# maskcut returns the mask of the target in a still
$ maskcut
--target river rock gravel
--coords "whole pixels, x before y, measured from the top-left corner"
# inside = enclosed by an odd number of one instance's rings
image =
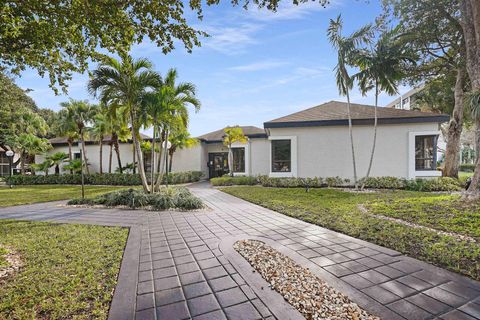
[[[342,320],[346,319],[359,320],[379,320],[380,318],[370,314],[361,308],[347,297],[330,286],[324,281],[313,274],[310,270],[299,265],[290,258],[277,251],[263,242],[256,240],[241,240],[234,243],[234,249],[239,252],[268,283],[270,288],[275,290],[283,296],[285,300],[298,310],[306,319],[321,319]]]

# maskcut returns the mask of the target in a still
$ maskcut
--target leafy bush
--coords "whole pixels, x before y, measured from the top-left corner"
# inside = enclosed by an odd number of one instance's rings
[[[475,164],[461,164],[459,167],[459,171],[469,172],[473,172],[475,168]]]
[[[168,187],[164,188],[161,188],[158,193],[150,194],[144,192],[138,189],[129,189],[116,191],[103,194],[92,199],[73,199],[68,202],[68,205],[103,205],[109,207],[125,206],[132,209],[143,208],[159,211],[162,210],[172,209],[191,210],[203,208],[203,204],[201,200],[193,195],[187,188],[181,187]]]
[[[210,179],[210,183],[214,186],[223,186],[242,185],[254,185],[258,183],[257,179],[256,177],[248,176],[239,176],[233,177],[225,176],[227,177],[222,177],[214,178]]]
[[[6,178],[7,182],[16,185],[30,185],[53,184],[81,184],[81,174],[64,174],[62,175],[36,175],[32,176],[20,175],[16,175]],[[96,185],[128,185],[132,186],[137,185],[141,185],[141,179],[139,174],[123,174],[115,173],[111,174],[106,173],[102,174],[97,174],[85,175],[85,184]],[[168,182],[171,184],[176,184],[194,182],[199,181],[204,173],[197,171],[187,171],[189,172],[170,173],[168,176]],[[165,181],[165,176],[162,180]]]
[[[364,184],[365,188],[386,189],[404,189],[406,185],[406,179],[402,178],[394,177],[390,177],[386,176],[388,177],[374,177],[362,178],[359,182],[360,185]]]
[[[339,177],[331,177],[323,178],[319,177],[309,178],[295,178],[291,177],[283,178],[279,178],[264,176],[259,176],[258,180],[261,185],[265,187],[276,187],[280,188],[297,187],[312,188],[327,187],[340,187],[344,186],[349,183],[349,179],[343,179]]]
[[[463,189],[460,181],[456,179],[448,177],[441,177],[433,179],[421,179],[407,180],[405,186],[405,190],[416,191],[424,191],[428,192],[437,191],[460,191]]]

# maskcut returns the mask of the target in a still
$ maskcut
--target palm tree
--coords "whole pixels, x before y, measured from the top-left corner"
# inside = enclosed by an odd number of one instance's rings
[[[31,166],[34,171],[43,171],[46,176],[48,176],[49,169],[53,166],[53,162],[49,159],[47,158],[46,160],[39,164],[32,164]]]
[[[95,96],[99,95],[102,102],[106,104],[118,107],[123,111],[125,118],[129,118],[133,143],[138,161],[139,171],[145,193],[150,191],[144,168],[143,159],[139,141],[140,137],[139,131],[141,126],[139,122],[139,114],[141,102],[148,90],[156,89],[161,83],[161,79],[159,74],[152,70],[152,65],[150,61],[146,59],[142,59],[134,60],[130,55],[122,55],[122,60],[119,61],[111,57],[106,58],[97,69],[93,71],[91,80],[89,81],[88,88],[90,93]]]
[[[347,96],[347,112],[351,147],[354,178],[354,183],[356,190],[358,187],[357,174],[353,136],[353,129],[350,108],[350,97],[349,93],[353,86],[353,80],[348,73],[347,66],[352,64],[352,59],[357,52],[357,48],[360,44],[368,42],[370,33],[371,25],[366,26],[346,37],[342,35],[343,22],[340,15],[334,20],[330,19],[330,24],[328,28],[327,33],[330,42],[337,51],[337,64],[335,68],[337,86],[340,94]]]
[[[46,159],[50,161],[52,166],[55,166],[55,175],[59,175],[60,173],[60,164],[62,163],[69,158],[68,154],[67,154],[63,152],[57,152],[47,157],[48,158]]]
[[[29,133],[23,133],[13,139],[9,144],[15,149],[20,156],[21,169],[21,173],[25,175],[25,169],[26,159],[28,155],[33,156],[37,154],[45,153],[51,146],[47,139],[43,138],[40,138],[33,134]]]
[[[168,172],[171,172],[172,168],[173,160],[173,156],[176,151],[182,149],[191,148],[199,144],[199,140],[190,136],[190,134],[184,127],[183,130],[177,130],[172,132],[169,138],[171,145],[169,149],[169,159],[170,157],[168,168]]]
[[[369,164],[365,178],[369,177],[371,170],[376,146],[378,117],[377,114],[379,94],[383,91],[390,95],[394,95],[398,93],[398,83],[404,76],[404,71],[408,62],[414,63],[415,61],[412,53],[408,52],[403,42],[399,41],[398,34],[399,29],[397,28],[383,33],[371,50],[359,50],[353,58],[355,63],[361,70],[352,77],[358,80],[360,89],[364,95],[369,91],[375,89],[374,124],[373,142],[370,157]],[[364,182],[360,188],[364,189]]]
[[[70,161],[73,160],[72,149],[73,143],[79,138],[77,130],[76,125],[68,115],[68,113],[66,109],[58,111],[56,119],[57,124],[55,128],[55,136],[66,137],[68,146],[68,158]],[[69,172],[73,175],[73,170]]]
[[[235,127],[228,127],[224,129],[225,134],[223,138],[223,144],[228,147],[228,162],[230,174],[232,178],[234,174],[233,169],[233,156],[232,145],[237,142],[240,143],[245,143],[249,140],[248,139],[244,134],[242,128],[238,126],[233,126]]]
[[[100,158],[99,167],[99,173],[103,175],[103,144],[105,135],[109,133],[109,123],[107,117],[104,112],[105,108],[100,107],[97,113],[93,119],[93,124],[89,131],[94,139],[99,143],[99,160]]]
[[[68,161],[68,164],[64,166],[64,169],[72,171],[75,174],[79,174],[80,172],[81,174],[83,161],[80,159],[75,159]],[[86,165],[85,163],[84,166]]]
[[[94,117],[97,112],[96,106],[90,104],[86,101],[69,99],[71,100],[69,102],[65,102],[60,104],[66,111],[68,119],[73,122],[76,126],[78,135],[79,135],[82,146],[82,152],[87,174],[89,174],[88,160],[85,147],[85,136],[87,124],[92,121]]]

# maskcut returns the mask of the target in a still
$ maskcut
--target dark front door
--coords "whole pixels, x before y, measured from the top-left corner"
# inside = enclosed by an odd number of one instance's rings
[[[228,165],[228,153],[209,153],[209,160],[208,164],[209,168],[209,178],[221,177],[229,172]]]

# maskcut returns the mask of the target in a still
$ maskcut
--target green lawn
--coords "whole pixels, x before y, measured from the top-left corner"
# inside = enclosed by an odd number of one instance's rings
[[[0,284],[0,319],[107,319],[108,312],[128,233],[126,228],[77,225],[54,224],[50,223],[3,220],[0,224],[0,244],[12,247],[20,254],[24,265],[18,273],[10,276]]]
[[[31,186],[16,186],[11,189],[7,187],[0,187],[0,207],[51,201],[64,200],[81,197],[81,191],[80,186],[64,185],[33,185]],[[118,186],[85,186],[86,197],[93,197],[100,194],[115,190],[123,189],[130,187]]]
[[[267,188],[256,186],[223,187],[223,191],[290,216],[384,246],[394,249],[411,256],[480,280],[480,223],[479,204],[468,206],[459,202],[459,196],[405,191],[388,191],[357,194],[336,189],[311,189],[308,193],[302,188]],[[452,231],[479,239],[476,243],[459,240],[451,236],[440,235],[435,232],[416,228],[377,218],[363,212],[358,207],[361,203],[372,213],[399,218],[422,225],[442,230]]]

